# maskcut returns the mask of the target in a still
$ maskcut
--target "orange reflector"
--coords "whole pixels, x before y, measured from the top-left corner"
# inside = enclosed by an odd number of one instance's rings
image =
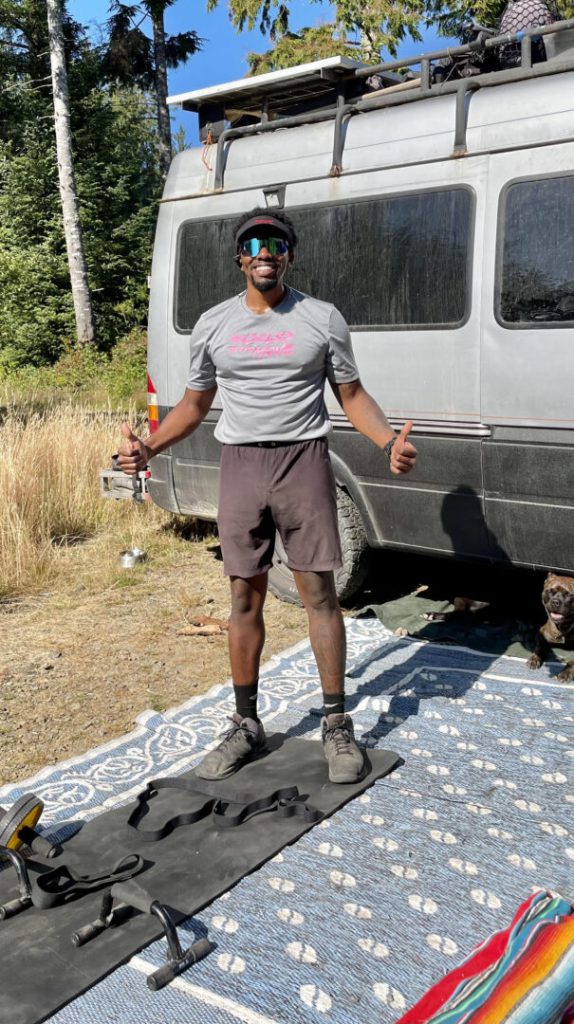
[[[159,415],[156,390],[148,373],[147,377],[148,387],[147,401],[148,407],[148,419],[149,431],[151,433],[157,430],[159,425]]]

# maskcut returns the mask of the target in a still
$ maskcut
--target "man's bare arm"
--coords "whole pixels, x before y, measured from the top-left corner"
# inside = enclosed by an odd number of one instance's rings
[[[413,422],[408,422],[397,436],[389,423],[383,411],[378,404],[364,388],[360,380],[344,384],[331,383],[332,389],[347,418],[358,431],[382,449],[390,441],[396,438],[391,450],[390,461],[391,472],[397,475],[409,472],[415,466],[417,451],[408,438]]]
[[[143,469],[152,457],[193,433],[201,423],[211,408],[217,388],[201,391],[186,389],[183,397],[164,418],[156,431],[143,440],[137,437],[126,422],[121,426],[124,442],[118,452],[117,459],[120,469],[129,474],[133,474]]]

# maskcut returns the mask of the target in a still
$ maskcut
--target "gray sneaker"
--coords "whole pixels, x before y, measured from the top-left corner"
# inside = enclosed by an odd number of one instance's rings
[[[247,718],[241,719],[240,714],[234,713],[230,718],[232,725],[219,745],[207,754],[196,768],[195,773],[199,778],[210,780],[223,779],[239,770],[246,763],[256,759],[264,754],[267,749],[265,733],[262,724],[254,719]]]
[[[361,780],[365,771],[365,766],[363,754],[355,742],[352,718],[346,714],[332,714],[323,718],[321,722],[323,747],[329,770],[329,780],[334,783],[354,783]]]

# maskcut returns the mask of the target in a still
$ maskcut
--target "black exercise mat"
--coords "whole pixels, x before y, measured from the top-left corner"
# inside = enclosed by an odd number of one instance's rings
[[[147,865],[135,880],[171,911],[176,922],[192,916],[314,826],[302,817],[278,817],[274,812],[262,813],[233,828],[217,829],[209,816],[191,825],[180,826],[159,842],[144,842],[125,826],[135,803],[109,811],[89,822],[64,845],[62,855],[52,860],[33,858],[29,863],[32,875],[39,870],[51,870],[62,862],[79,875],[93,875],[112,870],[120,859],[130,853],[141,854]],[[71,934],[98,916],[103,890],[46,911],[33,907],[0,923],[0,1018],[13,1024],[39,1024],[164,933],[156,918],[137,912],[120,927],[109,929],[82,947],[72,945]],[[385,750],[365,751],[367,771],[361,782],[349,785],[329,784],[321,743],[276,735],[269,737],[270,754],[221,783],[197,782],[204,795],[169,789],[162,790],[149,802],[149,811],[139,825],[147,831],[157,829],[174,816],[200,808],[210,790],[224,801],[247,803],[286,787],[297,786],[299,797],[326,817],[399,765],[400,756]],[[0,903],[18,896],[13,868],[0,872]],[[180,778],[194,778],[192,771]]]

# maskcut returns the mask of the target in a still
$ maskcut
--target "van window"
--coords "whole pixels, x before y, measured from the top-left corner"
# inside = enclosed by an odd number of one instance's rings
[[[234,250],[232,227],[239,217],[235,216],[223,220],[191,221],[184,223],[179,232],[176,262],[176,279],[175,326],[178,331],[190,332],[201,315],[209,308],[239,292],[244,288],[242,275],[233,260]]]
[[[313,208],[299,213],[296,221],[300,244],[289,279],[293,285],[319,298],[334,302],[352,327],[387,328],[457,326],[464,320],[468,305],[472,194],[467,188],[455,189],[378,198],[374,200]]]
[[[336,305],[352,328],[428,328],[460,326],[468,314],[472,232],[473,194],[467,187],[381,197],[377,199],[288,210],[293,219],[299,239],[293,268],[289,268],[287,280],[296,288]],[[202,311],[242,290],[242,278],[233,262],[232,217],[221,221],[185,222],[180,231],[178,248],[175,321],[177,330],[190,331]]]
[[[497,318],[506,326],[569,326],[574,319],[574,175],[516,182],[508,187],[502,199],[502,235],[498,275]]]

